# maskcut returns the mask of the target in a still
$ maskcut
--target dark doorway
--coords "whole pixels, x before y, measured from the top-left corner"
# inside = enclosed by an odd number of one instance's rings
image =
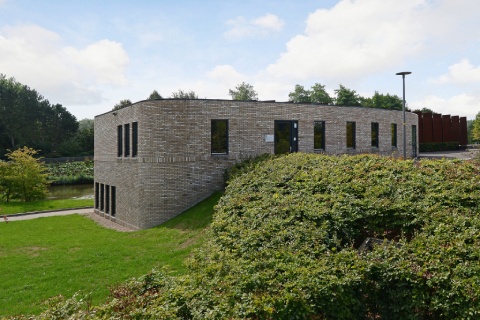
[[[274,142],[275,154],[283,154],[290,153],[298,151],[298,121],[282,120],[276,120],[274,124]]]

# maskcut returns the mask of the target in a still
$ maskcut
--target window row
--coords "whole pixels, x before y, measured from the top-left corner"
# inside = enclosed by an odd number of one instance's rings
[[[129,123],[122,125],[117,126],[117,156],[120,157],[130,157],[128,156],[136,157],[138,153],[138,122],[133,122],[130,127]]]
[[[95,183],[95,209],[105,213],[111,215],[112,217],[116,215],[116,187],[99,183]]]
[[[224,119],[215,119],[211,121],[211,154],[228,154],[228,120]],[[314,121],[313,134],[314,132],[314,150],[325,150],[325,130],[326,128],[325,121]],[[356,122],[346,122],[346,144],[347,148],[354,149],[356,148]],[[371,146],[375,148],[379,148],[379,123],[375,122],[371,122]],[[391,123],[391,147],[397,147],[397,123]],[[274,134],[277,136],[277,129]]]

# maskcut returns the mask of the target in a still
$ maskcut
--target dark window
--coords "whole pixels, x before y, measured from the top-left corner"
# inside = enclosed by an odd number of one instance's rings
[[[130,126],[129,124],[125,124],[124,127],[124,156],[127,157],[130,155]]]
[[[391,126],[391,146],[393,147],[397,147],[397,125],[396,123],[392,123]]]
[[[122,125],[119,125],[117,128],[117,155],[118,157],[122,157],[123,153],[123,129]]]
[[[116,187],[112,186],[111,187],[111,216],[115,216],[116,212]]]
[[[138,152],[138,124],[137,122],[133,122],[132,125],[132,157],[136,157]]]
[[[211,154],[228,154],[228,120],[211,120]]]
[[[346,138],[347,148],[351,148],[354,149],[356,148],[356,123],[354,122],[347,122],[346,129]]]
[[[324,150],[325,148],[325,122],[323,121],[315,121],[314,124],[314,149],[319,149]]]
[[[110,187],[111,186],[107,185],[105,187],[105,212],[108,213],[109,213],[110,209]]]
[[[100,184],[100,211],[104,211],[104,184]]]
[[[99,207],[99,183],[97,183],[99,182],[95,183],[95,208],[98,209]]]
[[[371,125],[371,146],[377,148],[379,147],[379,124],[375,122],[372,122]]]

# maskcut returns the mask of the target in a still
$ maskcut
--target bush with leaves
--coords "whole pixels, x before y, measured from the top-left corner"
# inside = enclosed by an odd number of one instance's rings
[[[329,156],[309,154],[291,154],[283,157],[268,157],[263,161],[253,161],[237,168],[217,206],[208,241],[188,262],[190,272],[183,276],[171,276],[164,272],[156,272],[119,288],[121,294],[114,293],[110,302],[87,312],[93,318],[217,319],[477,319],[480,315],[480,220],[479,213],[480,191],[479,168],[473,163],[445,160],[404,160],[367,155],[347,156]],[[359,252],[357,247],[367,237],[386,239],[368,252]]]

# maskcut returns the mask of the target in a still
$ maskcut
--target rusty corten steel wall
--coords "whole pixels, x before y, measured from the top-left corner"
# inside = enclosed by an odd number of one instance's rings
[[[433,114],[433,126],[432,130],[433,134],[433,142],[441,142],[445,141],[443,138],[442,119],[441,114]]]
[[[466,145],[468,144],[467,129],[467,118],[465,117],[460,117],[460,129],[459,127],[460,133],[460,140],[459,138],[460,145]]]
[[[459,116],[453,116],[451,117],[452,123],[452,127],[451,125],[452,131],[451,129],[452,135],[451,140],[454,141],[460,141],[460,131],[459,120]]]
[[[443,136],[443,141],[446,142],[452,141],[451,126],[451,116],[449,115],[443,115],[442,118]]]
[[[423,139],[424,143],[429,143],[433,142],[433,117],[431,113],[423,113],[422,117],[423,123]]]

